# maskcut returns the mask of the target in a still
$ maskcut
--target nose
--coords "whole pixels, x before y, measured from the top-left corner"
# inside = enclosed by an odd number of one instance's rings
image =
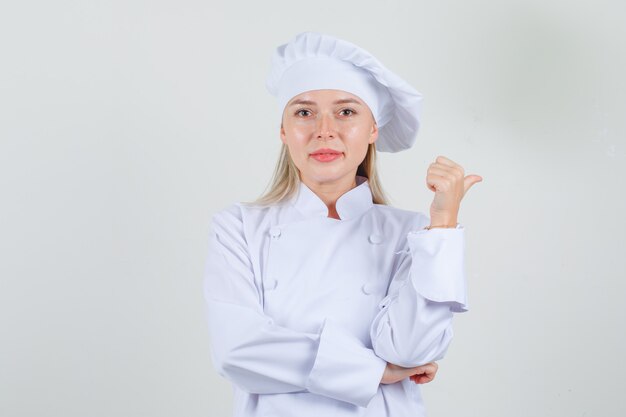
[[[321,140],[332,139],[336,136],[334,122],[332,116],[327,114],[320,114],[317,125],[317,138]]]

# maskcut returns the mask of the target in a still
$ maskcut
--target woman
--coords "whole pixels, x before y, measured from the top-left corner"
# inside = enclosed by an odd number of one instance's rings
[[[304,32],[276,50],[266,86],[278,99],[282,120],[280,135],[283,146],[271,189],[254,203],[236,203],[213,215],[204,289],[211,343],[211,357],[218,372],[233,383],[236,416],[377,416],[423,416],[424,412],[418,384],[432,380],[437,368],[433,362],[443,357],[452,337],[451,323],[454,312],[467,311],[463,265],[464,229],[457,221],[460,202],[468,188],[483,178],[475,175],[465,176],[459,164],[440,156],[429,168],[425,182],[435,194],[428,218],[425,214],[388,207],[376,173],[376,150],[395,152],[412,147],[418,127],[419,93],[358,46],[323,34]]]

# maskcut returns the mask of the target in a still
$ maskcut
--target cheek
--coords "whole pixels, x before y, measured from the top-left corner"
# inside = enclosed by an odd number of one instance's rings
[[[289,150],[291,156],[294,161],[296,161],[304,158],[303,154],[306,153],[306,149],[308,135],[304,134],[306,133],[299,129],[290,128],[292,129],[285,130],[285,143]]]
[[[355,146],[363,146],[367,147],[370,137],[370,129],[359,126],[351,126],[346,128],[343,135],[345,139]]]
[[[285,129],[285,139],[287,143],[296,146],[300,146],[305,143],[308,137],[310,136],[307,129],[302,127],[295,126],[291,126]]]

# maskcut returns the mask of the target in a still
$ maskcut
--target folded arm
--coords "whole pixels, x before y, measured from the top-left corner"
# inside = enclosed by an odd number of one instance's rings
[[[278,325],[268,316],[264,314],[262,306],[262,294],[256,282],[244,234],[240,209],[236,205],[214,216],[210,232],[209,251],[205,269],[204,292],[210,339],[211,355],[214,365],[219,373],[248,392],[264,394],[296,392],[310,392],[348,402],[362,407],[366,406],[376,393],[387,362],[376,356],[373,350],[364,346],[360,340],[332,321],[326,319],[317,333],[298,332]]]

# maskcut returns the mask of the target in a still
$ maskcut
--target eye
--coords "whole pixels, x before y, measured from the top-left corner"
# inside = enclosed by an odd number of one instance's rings
[[[345,116],[350,116],[356,114],[356,112],[352,109],[348,108],[340,110],[340,113]]]
[[[306,117],[310,115],[312,113],[309,110],[305,109],[298,109],[295,114],[299,116]]]

